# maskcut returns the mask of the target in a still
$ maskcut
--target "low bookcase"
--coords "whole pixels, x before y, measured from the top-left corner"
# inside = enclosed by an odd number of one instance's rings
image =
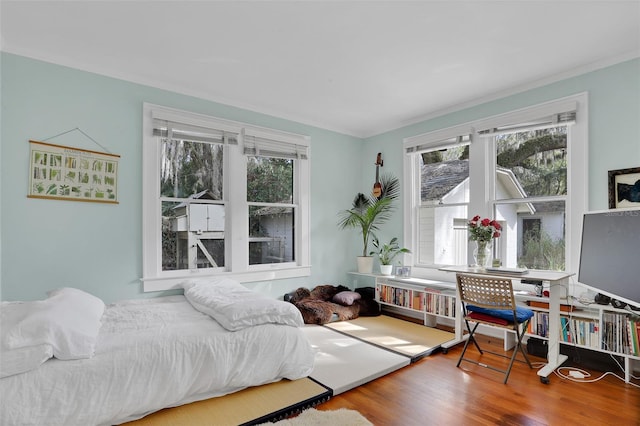
[[[382,276],[376,277],[375,286],[375,297],[380,304],[409,310],[421,314],[425,326],[435,326],[439,317],[455,319],[459,309],[456,303],[456,291],[453,283],[411,278],[396,278]]]
[[[561,305],[559,330],[557,330],[559,343],[564,346],[572,346],[577,348],[590,350],[612,355],[616,359],[621,360],[620,367],[623,371],[625,381],[640,384],[640,380],[634,378],[640,374],[640,311],[616,308],[610,305],[601,305],[593,303],[583,304],[576,300],[572,304]],[[531,320],[527,332],[527,336],[548,340],[550,336],[549,321],[548,299],[539,297],[519,297],[521,303],[534,311],[534,315]],[[515,336],[509,335],[505,338],[513,344]]]

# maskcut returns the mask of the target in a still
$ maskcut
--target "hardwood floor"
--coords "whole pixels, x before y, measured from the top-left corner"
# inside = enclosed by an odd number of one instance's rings
[[[577,383],[551,374],[549,384],[541,383],[535,369],[529,369],[527,364],[516,362],[506,385],[502,383],[503,374],[469,363],[462,363],[460,368],[455,367],[462,348],[459,344],[446,354],[438,352],[398,371],[334,397],[327,402],[318,406],[317,410],[331,410],[346,408],[357,410],[377,426],[398,425],[566,425],[640,425],[640,389],[610,375],[597,382],[589,383]],[[502,341],[482,337],[481,344],[497,352],[502,350]],[[544,359],[531,356],[534,367],[540,367]],[[491,364],[508,363],[497,357],[489,355]],[[599,377],[602,373],[593,370],[591,378]],[[478,354],[473,347],[466,352]]]

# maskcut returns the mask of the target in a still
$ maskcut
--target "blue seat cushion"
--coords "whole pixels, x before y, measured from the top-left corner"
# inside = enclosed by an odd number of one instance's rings
[[[513,320],[513,314],[512,310],[498,309],[494,309],[484,308],[472,305],[467,305],[467,311],[470,311],[480,313],[507,320],[507,321],[512,322]],[[534,314],[532,310],[527,308],[518,306],[516,309],[516,319],[519,324],[531,318]]]

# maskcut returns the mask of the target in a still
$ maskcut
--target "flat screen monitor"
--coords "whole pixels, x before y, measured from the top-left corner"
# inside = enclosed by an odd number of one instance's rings
[[[608,296],[626,303],[640,304],[640,209],[626,210],[626,209],[584,214],[578,281],[592,287]]]

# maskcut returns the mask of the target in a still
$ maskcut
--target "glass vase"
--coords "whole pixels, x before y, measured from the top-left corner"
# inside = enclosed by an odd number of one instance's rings
[[[474,250],[473,254],[475,262],[474,266],[484,268],[491,266],[492,258],[491,241],[476,241],[476,247]]]

